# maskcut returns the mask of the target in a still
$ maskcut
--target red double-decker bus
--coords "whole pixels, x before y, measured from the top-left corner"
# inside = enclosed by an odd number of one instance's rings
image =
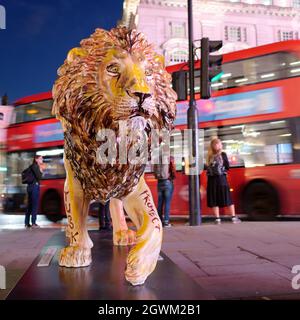
[[[213,94],[210,100],[200,100],[200,61],[196,62],[195,88],[199,115],[199,127],[204,130],[204,147],[205,151],[212,137],[218,136],[223,142],[224,149],[228,155],[231,166],[229,177],[233,199],[239,214],[244,214],[256,219],[280,216],[297,216],[300,212],[300,130],[300,58],[300,41],[286,41],[226,54],[223,58],[223,76],[212,84]],[[15,122],[8,128],[7,173],[6,210],[22,210],[25,205],[25,188],[21,183],[21,171],[30,163],[34,154],[43,154],[47,167],[41,187],[41,197],[40,212],[56,219],[64,214],[63,203],[63,187],[65,174],[63,164],[63,133],[59,122],[51,116],[52,98],[50,92],[19,99],[15,104]],[[188,215],[188,178],[185,174],[181,164],[177,164],[177,174],[171,208],[171,215]],[[177,103],[177,116],[175,124],[177,129],[186,129],[188,102],[182,101]],[[206,206],[205,192],[206,182],[206,175],[204,171],[201,175],[201,206],[203,215],[211,215],[210,211]],[[152,173],[148,171],[145,177],[156,201],[157,200],[156,181]],[[188,68],[183,64],[167,67],[170,73]],[[173,151],[181,149],[174,138]]]
[[[35,154],[43,155],[47,167],[41,185],[40,209],[39,212],[44,214],[55,220],[62,218],[64,214],[63,201],[63,189],[65,174],[63,159],[63,132],[60,124],[51,114],[52,102],[52,96],[50,92],[46,92],[19,99],[14,104],[14,114],[12,124],[8,127],[7,136],[7,176],[5,198],[4,211],[24,211],[26,207],[26,185],[23,185],[21,179],[21,172],[30,165]]]

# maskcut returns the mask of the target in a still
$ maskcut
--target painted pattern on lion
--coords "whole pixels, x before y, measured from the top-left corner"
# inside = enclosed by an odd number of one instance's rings
[[[128,143],[126,148],[130,149],[140,138],[138,132],[144,132],[150,144],[151,130],[164,128],[171,131],[176,114],[176,95],[171,86],[171,77],[164,69],[161,57],[157,55],[142,33],[121,26],[108,31],[98,29],[88,38],[81,41],[79,48],[72,49],[64,63],[58,70],[58,77],[53,88],[53,112],[62,123],[65,137],[65,164],[67,175],[65,186],[65,201],[69,224],[70,246],[62,250],[60,257],[60,266],[82,266],[90,264],[92,243],[87,232],[85,222],[89,202],[94,199],[104,202],[112,198],[112,206],[121,209],[116,199],[121,200],[128,214],[137,228],[137,244],[129,253],[125,278],[133,284],[142,284],[155,267],[161,246],[162,228],[153,202],[151,193],[142,176],[145,168],[145,162],[129,163],[120,163],[120,154],[116,153],[116,161],[113,165],[109,163],[99,163],[97,153],[104,141],[99,141],[98,134],[101,129],[111,129],[117,137],[116,144],[121,147],[122,141],[117,139],[122,135],[120,121],[127,121],[126,134]]]

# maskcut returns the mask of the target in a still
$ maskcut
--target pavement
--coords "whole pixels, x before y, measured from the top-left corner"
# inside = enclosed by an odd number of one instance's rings
[[[291,300],[295,299],[300,300],[300,290],[293,289],[291,282],[295,275],[291,272],[294,265],[299,265],[300,271],[300,222],[245,222],[238,224],[225,223],[221,225],[214,225],[210,224],[194,227],[181,226],[165,229],[163,245],[163,252],[200,285],[205,290],[217,299],[238,299],[279,300],[286,299]]]
[[[14,287],[34,260],[40,253],[48,241],[58,229],[48,229],[22,230],[0,229],[0,265],[4,266],[6,270],[6,290],[0,290],[0,300],[4,299]]]
[[[199,284],[199,288],[203,291],[203,299],[214,299],[277,300],[281,299],[292,300],[300,300],[300,290],[292,289],[292,278],[296,275],[291,272],[294,265],[300,265],[300,222],[244,222],[237,224],[226,222],[220,225],[209,223],[194,227],[177,224],[172,227],[164,229],[164,236],[162,250],[176,265]],[[44,224],[40,217],[39,221],[43,228],[32,230],[26,230],[17,223],[15,229],[12,223],[2,224],[0,231],[0,265],[6,266],[7,274],[7,290],[0,290],[0,300],[5,298],[28,268],[54,233],[64,230],[64,221],[60,224]],[[92,230],[97,228],[96,220],[91,219],[88,227]]]

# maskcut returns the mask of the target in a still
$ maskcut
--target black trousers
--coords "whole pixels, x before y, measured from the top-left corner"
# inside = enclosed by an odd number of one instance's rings
[[[100,202],[99,209],[99,227],[101,228],[105,228],[110,226],[111,225],[110,216],[109,205],[109,201],[104,205],[101,203]]]

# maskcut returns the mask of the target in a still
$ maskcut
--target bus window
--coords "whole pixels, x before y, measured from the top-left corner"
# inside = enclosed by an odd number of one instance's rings
[[[300,163],[300,117],[297,117],[289,119],[292,135],[293,144],[294,162],[296,163]]]
[[[43,174],[43,178],[41,179],[60,179],[65,178],[65,172],[63,156],[64,152],[62,148],[58,149],[53,149],[38,151],[37,154],[43,156],[44,164],[45,162],[46,167]]]
[[[200,73],[200,69],[195,69],[194,74],[194,89],[195,93],[200,93],[200,84],[201,80]],[[190,92],[190,87],[189,76],[189,72],[187,72],[187,79],[186,86],[187,84],[187,89],[188,95]]]
[[[292,134],[287,120],[279,120],[281,121],[276,121],[239,125],[218,128],[217,132],[214,132],[214,136],[218,136],[222,140],[224,150],[227,154],[231,167],[240,167],[238,166],[252,167],[278,164],[293,163],[293,153]],[[206,130],[206,150],[212,137]]]
[[[41,101],[29,104],[16,106],[15,111],[15,123],[19,123],[37,120],[45,119],[53,117],[51,114],[52,107],[53,101],[51,100],[43,100],[45,101]]]
[[[291,53],[287,52],[278,52],[271,54],[232,62],[223,64],[222,69],[224,73],[220,80],[212,84],[212,89],[216,91],[224,89],[237,87],[256,83],[272,81],[300,75],[300,59]]]
[[[27,167],[32,164],[33,159],[34,155],[34,152],[16,152],[12,153],[7,153],[7,169],[6,188],[5,193],[10,196],[6,198],[4,206],[5,210],[10,211],[16,211],[23,210],[26,206],[26,185],[22,184],[21,177],[21,172]]]
[[[184,131],[177,129],[173,129],[170,138],[170,154],[174,161],[176,167],[176,171],[182,171],[184,154]]]
[[[8,183],[8,187],[13,186],[20,190],[26,188],[22,185],[21,176],[21,172],[27,167],[32,164],[33,158],[35,154],[34,152],[16,152],[12,153],[8,153],[7,156]]]
[[[170,155],[173,159],[176,167],[176,171],[182,171],[183,161],[184,156],[183,155],[183,150],[184,146],[183,143],[184,133],[182,130],[176,129],[171,130],[169,150]],[[145,173],[149,173],[153,172],[153,163],[150,162],[153,161],[158,161],[159,152],[158,148],[153,148],[151,154],[152,160],[147,162],[146,168],[145,169]],[[168,153],[168,148],[166,150]]]
[[[300,76],[300,58],[293,55],[290,55],[289,58],[289,60],[284,62],[284,65],[287,71],[287,77],[293,77]]]

